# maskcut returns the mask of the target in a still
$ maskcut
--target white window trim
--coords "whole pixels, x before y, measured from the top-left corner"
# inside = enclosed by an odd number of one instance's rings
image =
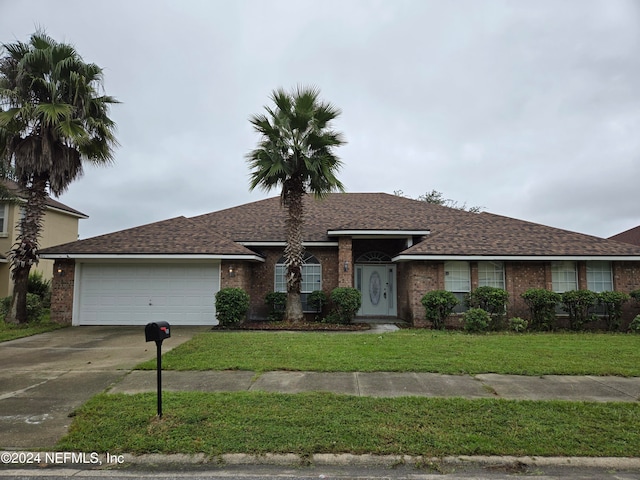
[[[464,313],[467,309],[464,303],[464,295],[470,293],[471,289],[471,274],[470,263],[467,261],[448,261],[444,263],[445,280],[444,278],[445,289],[456,295],[460,302],[455,308],[453,314],[460,314]],[[468,283],[468,290],[460,289],[453,289],[447,286],[447,264],[466,264],[466,268]],[[465,269],[456,269],[456,271],[463,272]]]
[[[322,289],[322,265],[318,258],[313,255],[308,254],[305,258],[302,268],[302,273],[303,279],[301,284],[301,296],[308,295],[314,291]],[[286,293],[286,280],[284,276],[286,273],[286,265],[280,261],[282,256],[274,266],[274,291]],[[302,289],[302,285],[304,284],[305,267],[318,267],[319,271],[318,273],[319,281],[319,285],[312,290],[308,291]],[[303,313],[315,313],[316,310],[304,309],[306,303],[303,296]],[[283,282],[280,282],[278,276],[278,270],[282,269]],[[307,264],[306,261],[312,257],[315,262]],[[316,273],[313,274],[315,277]]]
[[[9,236],[8,222],[9,210],[9,204],[7,203],[3,203],[0,207],[3,211],[3,224],[2,229],[0,232],[0,237],[5,238]]]
[[[497,288],[506,289],[505,268],[504,262],[500,261],[482,261],[478,263],[478,286],[489,286]],[[487,265],[490,264],[501,264],[501,285],[490,285],[483,283],[480,277],[480,273],[481,265]]]
[[[552,276],[552,288],[554,292],[559,293],[563,293],[567,291],[577,290],[579,288],[578,281],[578,273],[577,262],[573,261],[558,261],[556,262],[552,262],[551,266]],[[569,282],[562,280],[557,282],[553,280],[554,272],[554,267],[558,267],[558,266],[562,265],[562,269],[555,269],[559,273],[566,273],[572,271],[574,275],[575,279],[574,288],[559,288],[559,284],[558,286],[557,283],[561,283],[565,284]],[[573,264],[573,270],[565,269],[564,267],[568,266],[569,262]]]

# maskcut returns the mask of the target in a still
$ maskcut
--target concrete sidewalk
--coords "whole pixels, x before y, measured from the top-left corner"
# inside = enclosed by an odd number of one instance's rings
[[[362,372],[342,372],[332,373],[277,371],[267,372],[260,375],[250,371],[206,371],[202,372],[164,371],[162,375],[163,391],[257,391],[291,393],[298,393],[306,391],[322,391],[348,395],[382,397],[417,396],[431,397],[498,398],[517,400],[553,400],[615,402],[636,402],[640,400],[640,378],[584,376],[529,376],[482,374],[474,376],[464,375],[442,375],[430,373]],[[108,393],[138,393],[156,390],[156,371],[132,371],[110,389]]]

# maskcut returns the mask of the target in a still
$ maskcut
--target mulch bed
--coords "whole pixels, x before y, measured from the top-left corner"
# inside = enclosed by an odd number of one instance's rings
[[[272,331],[359,331],[368,330],[371,328],[369,324],[364,323],[346,324],[348,325],[316,322],[303,322],[297,323],[275,322],[261,321],[263,322],[245,322],[233,327],[214,326],[211,330],[249,330]]]

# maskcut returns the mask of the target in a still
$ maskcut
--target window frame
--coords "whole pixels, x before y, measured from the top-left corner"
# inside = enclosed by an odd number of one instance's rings
[[[459,301],[459,304],[454,308],[453,313],[464,313],[469,309],[466,305],[465,298],[471,291],[471,270],[469,261],[457,261],[444,261],[444,286],[445,290],[453,293]],[[451,273],[456,273],[460,274],[460,277],[452,280],[447,278]],[[458,283],[452,285],[454,282]]]
[[[599,260],[595,261],[586,261],[586,269],[587,289],[599,293],[606,291],[614,291],[614,284],[612,262],[608,261]],[[597,267],[607,266],[605,268],[597,268]],[[599,276],[602,278],[595,279],[595,277]],[[599,287],[610,287],[608,288],[597,288]]]
[[[552,292],[561,293],[574,290],[578,290],[579,286],[578,281],[578,269],[576,261],[566,260],[559,261],[551,261]],[[570,279],[568,274],[572,274],[573,280]],[[567,268],[570,264],[574,268]],[[573,288],[566,288],[570,286]]]
[[[9,208],[9,204],[4,202],[0,203],[0,223],[1,221],[0,228],[0,237],[7,237],[9,234],[8,224]]]
[[[309,253],[305,253],[301,270],[302,277],[300,294],[304,313],[316,313],[316,310],[308,305],[308,298],[311,293],[316,290],[322,290],[322,266],[317,257]],[[287,292],[286,286],[285,273],[286,272],[285,257],[281,256],[274,266],[274,292]],[[313,286],[316,288],[309,290]]]
[[[504,262],[500,261],[480,261],[477,263],[478,269],[478,287],[486,286],[503,289],[504,290],[506,285],[505,274],[505,269]],[[483,271],[484,267],[488,267],[489,265],[493,265],[494,269]],[[499,281],[494,281],[499,275]],[[495,268],[497,265],[501,268]],[[492,279],[489,277],[495,277]]]

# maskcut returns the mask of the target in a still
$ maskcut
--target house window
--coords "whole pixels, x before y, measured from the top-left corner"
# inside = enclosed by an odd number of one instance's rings
[[[603,261],[586,261],[587,279],[587,288],[595,292],[613,291],[613,280],[611,262]]]
[[[0,235],[3,236],[7,236],[8,232],[7,224],[8,222],[8,204],[4,203],[0,203]]]
[[[561,293],[578,289],[577,273],[576,262],[570,261],[556,261],[551,263],[552,277],[552,288],[554,292]]]
[[[487,286],[504,289],[505,285],[504,266],[503,262],[482,261],[484,262],[478,262],[478,286]]]
[[[308,312],[316,311],[308,305],[308,300],[309,294],[316,290],[322,290],[322,270],[321,265],[316,257],[307,253],[304,258],[301,270],[302,275],[301,290],[301,296],[303,311]],[[285,258],[284,256],[280,258],[275,266],[275,273],[274,290],[278,292],[287,292],[285,275],[286,271]]]
[[[461,313],[467,310],[464,300],[465,300],[465,295],[469,293],[471,289],[471,280],[469,262],[463,261],[450,261],[444,263],[445,277],[445,290],[452,292],[460,302],[454,309],[454,313]]]

